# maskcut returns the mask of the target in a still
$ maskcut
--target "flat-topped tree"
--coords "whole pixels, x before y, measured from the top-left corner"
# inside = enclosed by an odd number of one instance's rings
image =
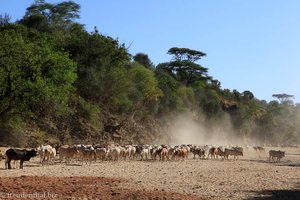
[[[209,80],[212,81],[212,77],[208,76],[207,71],[208,73],[208,68],[206,68],[196,63],[196,62],[204,56],[206,56],[206,54],[202,52],[186,48],[182,48],[174,47],[169,49],[168,54],[173,55],[171,61],[166,63],[162,63],[158,65],[158,68],[161,68],[165,70],[174,77],[174,78],[187,86],[191,86],[193,84],[198,81],[205,81],[205,82]]]
[[[200,51],[194,50],[192,50],[188,48],[183,48],[173,47],[168,50],[168,54],[173,55],[173,60],[178,60],[182,61],[183,60],[187,60],[191,62],[195,62],[200,59],[204,56],[206,56],[206,54]]]
[[[273,94],[272,97],[276,98],[283,104],[293,104],[293,100],[291,99],[294,99],[294,95],[284,94],[286,93],[283,93],[279,94]]]

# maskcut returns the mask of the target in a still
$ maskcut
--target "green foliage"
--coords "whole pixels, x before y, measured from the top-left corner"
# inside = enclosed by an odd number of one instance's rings
[[[204,56],[206,56],[206,54],[200,51],[188,49],[189,48],[183,48],[173,47],[168,50],[168,54],[173,55],[173,60],[177,60],[183,61],[181,60],[186,60],[190,62],[194,62],[200,59]]]
[[[178,94],[180,98],[181,106],[183,108],[187,108],[187,110],[193,110],[194,107],[195,109],[196,102],[195,95],[193,89],[190,87],[180,86],[178,89]]]
[[[147,68],[152,69],[154,68],[154,65],[150,59],[147,54],[141,53],[137,53],[134,57],[133,55],[133,59],[134,61],[139,63]]]
[[[172,61],[166,63],[162,63],[158,65],[158,68],[164,69],[167,72],[174,77],[174,78],[187,86],[191,86],[192,85],[196,82],[202,80],[209,81],[213,79],[207,74],[208,70],[207,68],[203,67],[195,62],[201,58],[201,57],[207,55],[199,51],[193,50],[192,50],[185,48],[181,48],[173,47],[167,52],[172,55],[173,55],[173,57]]]
[[[103,98],[101,98],[102,103],[107,105],[111,110],[121,112],[125,112],[129,111],[132,107],[133,105],[133,101],[129,99],[129,95],[131,90],[133,90],[134,84],[129,78],[129,74],[125,68],[121,68],[116,69],[108,74],[105,77],[101,77],[105,80],[102,81],[108,80],[106,81],[110,84],[100,89],[105,92],[104,93]]]
[[[76,115],[80,116],[85,119],[98,129],[102,128],[102,124],[100,120],[101,111],[100,107],[89,102],[80,97],[74,101],[78,102],[78,106],[77,104],[76,109],[77,110]]]
[[[212,118],[219,115],[221,111],[221,108],[219,99],[219,95],[217,91],[215,90],[209,89],[205,89],[203,95],[202,93],[202,98],[199,99],[200,103],[200,105],[203,111],[207,116],[207,117]]]
[[[0,145],[7,144],[15,146],[26,146],[27,137],[26,136],[24,132],[24,131],[27,127],[27,124],[26,124],[24,119],[19,115],[11,114],[6,114],[5,116],[1,116],[0,121]]]
[[[51,25],[49,24],[47,19],[44,15],[40,14],[36,14],[34,15],[26,17],[19,22],[27,27],[35,29],[42,32],[48,32],[52,31]]]
[[[9,24],[11,17],[10,18],[9,14],[5,13],[4,15],[2,14],[0,14],[0,28],[2,28],[6,25]]]
[[[76,83],[77,91],[83,97],[99,104],[108,104],[114,100],[116,96],[122,96],[123,91],[126,92],[128,85],[124,66],[129,60],[129,56],[124,46],[125,45],[119,45],[118,41],[106,36],[101,35],[97,32],[90,34],[83,30],[81,26],[73,26],[69,37],[66,42],[65,50],[69,52],[73,60],[77,62],[78,66],[77,71],[78,79]]]
[[[253,99],[254,97],[253,93],[249,91],[244,91],[242,94],[242,99],[247,102],[248,101]]]
[[[73,23],[74,20],[79,18],[79,15],[80,5],[72,1],[67,1],[55,4],[46,3],[44,0],[36,0],[31,6],[27,8],[27,11],[25,17],[24,15],[24,19],[27,19],[33,16],[44,16],[49,24],[52,24],[53,26],[64,27],[68,26]]]
[[[152,70],[145,68],[139,64],[135,63],[134,63],[130,65],[128,72],[129,78],[132,82],[132,87],[129,94],[129,98],[134,104],[132,111],[136,112],[138,111],[136,110],[145,111],[145,107],[146,105],[151,112],[152,108],[156,107],[156,103],[158,99],[162,94],[162,93],[158,86],[158,83]]]
[[[160,97],[161,93],[154,75],[153,71],[144,67],[137,63],[130,63],[116,69],[109,74],[108,73],[109,78],[112,83],[110,88],[106,88],[110,95],[108,100],[105,106],[109,106],[113,110],[120,112],[134,113],[138,110],[143,111],[145,106],[149,106],[150,104],[155,107],[156,100]]]
[[[0,116],[10,112],[18,114],[21,113],[25,115],[29,114],[31,117],[33,113],[37,115],[52,112],[59,114],[67,111],[68,98],[73,89],[72,85],[76,78],[75,69],[77,65],[68,58],[68,54],[53,50],[51,44],[49,44],[47,40],[37,38],[32,42],[30,38],[20,32],[27,30],[20,27],[20,29],[11,29],[0,31],[0,55],[1,59],[0,64],[0,101],[2,102],[0,106]]]
[[[159,108],[158,112],[161,114],[167,114],[173,111],[177,111],[180,107],[180,100],[179,96],[177,92],[179,87],[179,83],[176,80],[163,70],[157,67],[156,73],[156,77],[158,81],[158,85],[163,94],[160,100]]]
[[[293,104],[293,101],[290,99],[294,98],[294,95],[291,95],[283,93],[281,94],[273,94],[272,97],[277,98],[281,103],[288,104]]]

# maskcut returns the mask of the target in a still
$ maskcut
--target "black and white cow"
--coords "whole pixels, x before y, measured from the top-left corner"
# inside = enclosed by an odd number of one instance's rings
[[[11,163],[10,165],[11,160],[20,160],[20,169],[24,168],[23,167],[23,162],[25,161],[29,161],[31,158],[36,156],[37,155],[37,151],[33,150],[28,150],[22,149],[24,150],[16,149],[8,149],[5,154],[6,154],[5,168],[11,169]]]

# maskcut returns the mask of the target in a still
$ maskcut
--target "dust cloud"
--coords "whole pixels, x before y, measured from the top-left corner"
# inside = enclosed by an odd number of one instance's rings
[[[240,145],[245,144],[245,140],[235,132],[232,126],[229,115],[224,115],[222,118],[213,120],[212,119],[208,120],[203,117],[197,117],[190,113],[185,113],[180,115],[171,117],[168,118],[167,130],[168,140],[166,143],[173,144],[195,144],[204,145],[208,144],[215,145]]]

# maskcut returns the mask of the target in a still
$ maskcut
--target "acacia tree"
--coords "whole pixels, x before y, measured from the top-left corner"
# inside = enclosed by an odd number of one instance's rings
[[[159,64],[158,67],[164,69],[176,79],[187,86],[191,86],[193,84],[197,81],[203,80],[205,81],[213,79],[207,75],[208,69],[196,63],[201,58],[207,54],[204,53],[199,51],[193,50],[186,48],[180,48],[174,47],[169,49],[168,54],[173,55],[173,56],[170,62],[164,63]]]
[[[206,56],[206,54],[200,51],[188,49],[189,48],[183,48],[173,47],[168,50],[168,54],[173,55],[173,60],[181,61],[183,60],[187,60],[191,62],[195,62],[200,59],[204,56]]]
[[[283,104],[293,104],[292,98],[293,100],[294,96],[295,95],[291,95],[283,93],[281,94],[273,94],[272,97],[276,98]]]

